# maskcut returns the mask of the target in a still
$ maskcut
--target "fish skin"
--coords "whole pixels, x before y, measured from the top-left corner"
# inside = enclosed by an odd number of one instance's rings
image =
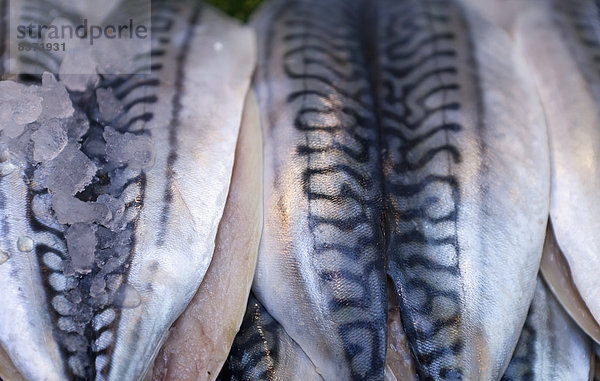
[[[533,2],[519,16],[516,34],[523,54],[530,63],[545,110],[550,140],[552,168],[550,217],[557,242],[567,261],[576,287],[596,320],[600,323],[600,280],[594,272],[600,265],[600,239],[597,233],[600,228],[600,159],[600,128],[600,67],[596,59],[599,44],[598,31],[600,27],[598,2],[578,0],[566,2],[544,0]]]
[[[164,221],[164,193],[167,182],[165,171],[168,167],[168,152],[157,152],[156,166],[147,173],[146,199],[140,213],[136,238],[136,246],[127,281],[140,291],[144,303],[142,308],[123,310],[119,321],[112,363],[107,380],[133,380],[146,373],[166,336],[168,329],[185,308],[197,290],[211,261],[218,224],[222,215],[230,183],[235,149],[244,101],[254,66],[255,54],[254,36],[249,29],[231,21],[209,7],[202,5],[198,25],[185,25],[195,10],[183,8],[173,28],[172,36],[190,30],[190,47],[172,41],[164,65],[166,69],[175,64],[183,49],[188,49],[187,58],[181,72],[183,89],[175,89],[177,70],[162,70],[165,75],[159,94],[170,100],[177,91],[182,91],[180,98],[181,111],[177,145],[177,159],[172,168],[172,190],[173,204],[168,219]],[[157,141],[167,141],[169,137],[163,120],[158,119],[148,126]],[[164,241],[157,240],[157,222],[166,222]],[[165,104],[160,114],[171,115],[173,106]]]
[[[20,377],[31,380],[57,381],[67,379],[58,345],[53,340],[52,324],[47,312],[45,291],[42,286],[38,261],[31,253],[18,251],[17,246],[18,238],[22,236],[33,237],[35,232],[27,222],[27,187],[24,182],[23,174],[15,170],[7,176],[0,176],[0,208],[6,217],[0,223],[0,248],[10,254],[10,259],[0,267],[0,286],[3,291],[0,295],[0,301],[3,307],[0,311],[0,355],[3,359],[0,371],[1,375],[10,379]],[[5,44],[9,31],[9,3],[4,0],[0,2],[0,79],[7,80],[8,58],[8,48]],[[27,12],[14,6],[10,9],[14,17],[26,22],[32,18],[47,19],[47,15],[42,12],[31,11]],[[68,16],[76,16],[49,0],[44,5],[61,9],[61,13]],[[51,66],[56,63],[48,60],[47,64]]]
[[[136,81],[139,77],[124,81],[125,86],[135,84],[124,92],[124,100],[129,101],[149,95],[157,95],[158,102],[151,107],[155,118],[142,124],[156,140],[173,143],[157,145],[155,166],[145,172],[146,184],[136,183],[140,188],[145,186],[145,191],[137,195],[134,204],[138,215],[134,233],[136,242],[125,280],[139,292],[142,304],[137,308],[119,310],[117,320],[111,327],[114,337],[104,369],[99,355],[90,355],[98,370],[91,378],[99,380],[138,380],[151,365],[170,326],[194,295],[211,260],[217,228],[222,215],[230,183],[233,159],[243,106],[254,65],[254,39],[251,30],[227,19],[216,11],[192,2],[168,4],[166,10],[157,2],[153,14],[172,20],[171,28],[165,31],[170,41],[164,55],[157,59],[161,65],[155,74],[161,84],[156,87]],[[78,378],[70,371],[67,351],[58,345],[54,335],[58,330],[52,317],[57,314],[50,302],[55,291],[47,284],[48,269],[44,267],[40,245],[65,253],[67,245],[54,234],[33,229],[28,209],[29,195],[24,173],[20,169],[0,178],[1,209],[11,217],[1,221],[0,244],[10,252],[10,259],[0,266],[1,301],[4,305],[0,312],[0,342],[24,378],[31,380],[63,380]],[[37,249],[28,253],[17,250],[17,241],[20,236],[32,237]],[[148,105],[138,102],[123,114],[124,119],[130,119],[148,110]],[[169,131],[175,128],[170,118],[175,112],[180,116],[176,131],[169,140]],[[165,193],[169,193],[172,204],[168,208]],[[174,158],[171,151],[176,144],[178,152]],[[172,7],[179,8],[179,12],[173,13]]]
[[[380,79],[387,91],[381,101],[383,134],[384,170],[388,203],[386,211],[388,270],[396,286],[405,329],[416,360],[417,372],[422,379],[433,380],[451,379],[482,380],[499,379],[508,365],[532,298],[544,239],[549,200],[549,159],[547,137],[541,108],[526,69],[508,35],[459,1],[391,1],[381,8],[383,19],[380,23],[383,42]]]
[[[593,317],[573,282],[572,275],[566,260],[556,242],[552,228],[551,223],[549,223],[543,252],[540,270],[542,276],[548,288],[553,294],[574,321],[578,324],[581,329],[593,339],[596,343],[600,342],[600,326]]]
[[[538,278],[534,297],[520,338],[507,371],[502,378],[502,381],[530,380],[535,381],[560,381],[564,380],[575,381],[588,381],[593,371],[593,359],[592,342],[562,308],[545,284],[542,279]]]
[[[3,291],[0,295],[0,303],[4,306],[0,310],[0,341],[15,366],[25,379],[32,380],[58,381],[67,379],[61,354],[58,346],[53,337],[52,323],[49,316],[45,293],[42,284],[41,273],[37,257],[32,252],[21,252],[17,247],[17,242],[20,236],[36,237],[35,233],[28,222],[27,213],[27,186],[20,171],[15,171],[7,176],[0,177],[0,207],[7,218],[0,221],[0,243],[10,256],[9,260],[0,266],[0,286]],[[62,243],[54,242],[59,248]]]
[[[283,328],[266,310],[255,297],[251,294],[248,301],[248,305],[240,332],[236,337],[226,367],[230,378],[220,378],[235,381],[256,381],[260,380],[277,381],[301,381],[323,381],[322,377],[317,372],[315,366],[298,345],[289,336]]]
[[[262,229],[262,152],[261,131],[257,104],[254,94],[251,90],[247,96],[236,152],[231,185],[223,216],[217,234],[215,251],[211,263],[198,291],[184,312],[170,329],[170,334],[155,362],[152,380],[215,380],[228,356],[234,339],[242,323],[255,269],[258,246]]]
[[[10,78],[7,71],[12,70],[8,61],[10,53],[10,46],[5,45],[11,37],[9,27],[11,21],[18,20],[21,25],[50,25],[53,21],[56,14],[73,23],[77,23],[84,18],[97,19],[93,9],[94,5],[80,3],[76,10],[71,8],[68,3],[55,0],[45,0],[17,1],[11,4],[9,0],[1,0],[0,5],[0,48],[0,80],[11,79],[15,77],[15,72],[11,73]],[[46,71],[54,73],[58,73],[60,65],[64,56],[63,52],[51,51],[30,51],[27,55],[29,61],[19,60],[18,64],[19,74],[38,74]],[[17,7],[24,4],[23,8]]]
[[[468,4],[478,11],[489,20],[512,35],[518,15],[524,8],[526,2],[519,0],[505,0],[501,1],[493,0],[465,0]]]
[[[371,3],[358,0],[299,1],[271,1],[264,4],[252,21],[258,35],[259,57],[255,85],[263,118],[264,139],[265,219],[253,289],[258,300],[308,356],[325,380],[379,380],[383,378],[386,344],[386,284],[380,221],[381,177],[376,119],[369,75],[357,24],[367,25]]]
[[[3,290],[0,296],[0,302],[3,306],[0,313],[0,375],[8,380],[42,380],[47,381],[67,379],[60,350],[53,338],[52,323],[47,311],[46,292],[42,286],[41,273],[37,258],[31,252],[22,252],[16,248],[19,237],[35,237],[34,229],[28,224],[28,192],[23,173],[17,170],[6,176],[0,176],[0,208],[6,217],[0,224],[0,245],[2,250],[9,254],[9,260],[0,267],[0,286]],[[8,79],[8,51],[9,47],[5,45],[9,31],[9,5],[12,17],[26,23],[36,20],[36,24],[42,20],[51,21],[45,9],[60,8],[60,13],[69,19],[74,20],[83,15],[65,9],[54,1],[43,2],[40,9],[33,8],[28,10],[18,9],[14,3],[11,7],[7,1],[0,1],[0,80]],[[51,59],[39,60],[43,69],[58,69],[59,59],[50,51]],[[65,247],[62,243],[52,242],[59,247]],[[20,68],[26,70],[29,66],[25,65]],[[39,54],[34,53],[34,58],[39,58]],[[46,236],[49,240],[54,241],[51,236]]]

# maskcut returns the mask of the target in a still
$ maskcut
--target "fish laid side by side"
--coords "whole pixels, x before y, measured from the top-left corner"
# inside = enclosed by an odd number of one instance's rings
[[[594,372],[594,357],[591,341],[566,313],[551,293],[540,277],[537,284],[533,301],[518,344],[510,364],[501,381],[531,380],[536,381],[560,381],[564,380],[575,381],[589,381]]]
[[[552,172],[550,217],[557,243],[568,263],[574,284],[596,321],[600,323],[600,279],[595,272],[600,266],[600,235],[600,143],[600,62],[598,58],[600,51],[600,9],[598,3],[591,0],[577,0],[566,2],[550,0],[528,2],[528,7],[520,13],[515,33],[519,48],[530,64],[545,111],[549,134]]]
[[[325,379],[381,379],[386,338],[382,335],[385,281],[380,268],[381,256],[387,255],[388,272],[395,283],[402,318],[419,377],[430,379],[496,379],[504,373],[519,337],[533,293],[544,239],[549,205],[549,153],[543,113],[525,64],[505,31],[491,24],[461,1],[369,1],[321,2],[300,0],[268,2],[254,21],[259,37],[259,62],[256,86],[265,128],[265,227],[253,290],[262,304],[307,354]]]

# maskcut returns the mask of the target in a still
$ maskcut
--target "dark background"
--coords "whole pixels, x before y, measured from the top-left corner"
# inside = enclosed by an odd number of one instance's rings
[[[219,8],[228,14],[241,20],[246,22],[251,12],[264,0],[205,0],[206,3],[213,5]]]

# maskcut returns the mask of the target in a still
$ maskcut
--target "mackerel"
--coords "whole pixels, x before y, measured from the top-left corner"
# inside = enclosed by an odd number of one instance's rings
[[[3,259],[0,268],[0,303],[0,343],[24,378],[34,380],[94,379],[99,380],[138,380],[148,371],[170,327],[193,297],[211,261],[217,230],[228,192],[242,110],[254,65],[254,33],[200,3],[155,1],[152,14],[152,66],[149,73],[126,76],[104,76],[82,91],[68,90],[50,73],[44,74],[42,84],[27,86],[4,80],[0,85],[22,94],[15,99],[30,100],[32,120],[17,120],[28,125],[3,125],[2,172],[0,179],[0,208],[7,218],[0,221],[0,243]],[[124,1],[120,7],[135,6],[135,2]],[[26,132],[16,137],[11,134],[20,129]]]

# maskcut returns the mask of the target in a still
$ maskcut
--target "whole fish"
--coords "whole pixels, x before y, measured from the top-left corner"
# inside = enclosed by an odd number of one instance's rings
[[[378,7],[380,100],[379,104],[384,157],[383,164],[387,202],[385,213],[389,273],[395,283],[404,328],[416,359],[416,371],[423,380],[497,380],[504,373],[521,331],[534,290],[545,233],[549,200],[549,159],[547,137],[541,108],[526,66],[508,35],[461,1],[414,0],[396,1],[381,0]]]
[[[156,359],[152,380],[215,380],[228,356],[235,336],[239,329],[243,319],[254,273],[262,225],[262,151],[261,132],[257,105],[254,93],[249,92],[246,102],[236,152],[231,185],[223,216],[217,234],[215,251],[211,263],[198,291],[184,312],[178,319],[170,330],[169,336]]]
[[[373,2],[358,0],[334,0],[325,2],[316,0],[277,0],[266,3],[252,22],[258,32],[259,62],[254,80],[263,119],[264,145],[265,219],[253,289],[258,300],[306,354],[325,380],[379,380],[383,377],[386,348],[386,284],[380,214],[382,194],[379,137],[373,85],[366,52],[371,43],[362,40],[370,33],[367,27],[372,21]]]
[[[211,261],[217,230],[229,189],[238,130],[254,64],[253,33],[198,2],[177,2],[155,1],[152,10],[152,73],[98,78],[96,86],[73,92],[50,73],[45,73],[41,85],[28,86],[10,81],[0,82],[2,89],[0,208],[5,217],[0,223],[0,304],[0,344],[24,379],[38,380],[94,379],[99,380],[138,380],[147,372],[172,324],[193,297]],[[125,0],[121,7],[133,6]]]
[[[510,364],[501,381],[531,380],[536,381],[560,381],[564,380],[575,381],[589,381],[594,371],[594,357],[591,341],[565,312],[540,278],[538,280],[533,301],[519,341]]]
[[[600,47],[600,8],[597,2],[590,0],[575,0],[567,2],[550,0],[528,2],[529,6],[520,13],[516,30],[517,40],[523,54],[529,61],[545,111],[549,134],[552,169],[550,217],[558,246],[566,259],[575,285],[596,321],[600,323],[600,281],[595,271],[600,265],[600,237],[598,233],[600,226],[600,70],[598,58]]]
[[[224,380],[241,381],[258,380],[323,381],[315,366],[294,340],[290,338],[283,328],[268,312],[251,293],[240,332],[235,339],[226,367],[221,374],[220,379]]]

